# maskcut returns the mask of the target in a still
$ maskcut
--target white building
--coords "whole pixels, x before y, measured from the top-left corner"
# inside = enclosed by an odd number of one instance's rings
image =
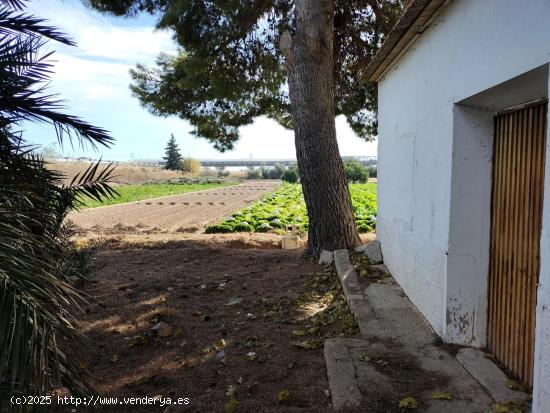
[[[367,79],[378,82],[379,92],[378,207],[377,236],[382,245],[385,263],[408,296],[427,319],[437,334],[447,342],[486,348],[525,382],[533,386],[533,412],[550,412],[550,201],[550,176],[549,147],[546,143],[549,84],[550,42],[550,0],[412,0],[380,51],[365,73]]]

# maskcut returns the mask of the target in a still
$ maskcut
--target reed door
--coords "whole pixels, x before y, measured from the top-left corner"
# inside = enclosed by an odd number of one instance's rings
[[[547,103],[541,103],[495,116],[495,128],[492,201],[490,277],[489,282],[489,349],[501,362],[524,382],[532,386],[535,327],[536,296],[540,263],[540,241],[542,217],[546,138]]]

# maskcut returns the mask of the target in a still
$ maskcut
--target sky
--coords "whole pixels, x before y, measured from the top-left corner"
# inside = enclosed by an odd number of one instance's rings
[[[129,70],[138,63],[152,65],[160,52],[175,53],[176,46],[169,31],[154,30],[155,18],[145,15],[132,18],[119,18],[100,14],[83,6],[80,0],[35,0],[30,2],[26,11],[39,17],[47,19],[77,42],[77,48],[49,42],[45,49],[54,50],[54,73],[48,92],[58,94],[64,100],[69,112],[109,131],[116,141],[109,149],[100,148],[96,153],[90,148],[81,149],[77,146],[65,145],[60,151],[65,156],[85,156],[109,160],[124,161],[143,159],[159,159],[163,156],[165,144],[173,132],[183,155],[201,159],[225,158],[230,159],[284,159],[295,158],[294,134],[271,120],[263,117],[256,119],[253,124],[240,128],[241,137],[234,150],[221,153],[214,149],[208,141],[190,135],[192,128],[189,123],[176,117],[156,117],[140,106],[138,99],[132,96],[129,89],[130,79]],[[368,143],[357,137],[349,127],[343,117],[338,117],[336,121],[337,135],[341,154],[345,156],[367,156],[376,154],[376,142]],[[25,126],[26,138],[30,142],[47,146],[56,141],[55,133],[49,125],[43,126],[31,124]]]

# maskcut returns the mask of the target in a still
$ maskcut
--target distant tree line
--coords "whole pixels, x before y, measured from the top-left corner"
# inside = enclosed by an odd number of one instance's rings
[[[300,181],[300,177],[297,165],[286,168],[282,165],[278,164],[271,168],[265,167],[256,168],[252,167],[247,168],[245,175],[246,179],[281,179],[284,181],[292,183],[297,183]],[[344,162],[344,172],[349,183],[367,183],[369,178],[377,178],[377,170],[376,166],[366,166],[356,159],[349,159]]]

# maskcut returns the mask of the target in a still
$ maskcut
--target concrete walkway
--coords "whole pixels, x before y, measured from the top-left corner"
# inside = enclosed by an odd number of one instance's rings
[[[369,267],[369,277],[359,277],[351,264],[346,249],[334,252],[335,264],[350,308],[357,320],[361,331],[361,339],[326,339],[324,350],[333,406],[336,410],[378,412],[398,412],[407,411],[407,407],[419,412],[491,412],[499,406],[524,406],[529,394],[507,388],[508,378],[496,365],[479,350],[442,345],[424,319],[409,301],[401,289],[389,274],[384,272],[384,266],[372,266],[373,278]]]

